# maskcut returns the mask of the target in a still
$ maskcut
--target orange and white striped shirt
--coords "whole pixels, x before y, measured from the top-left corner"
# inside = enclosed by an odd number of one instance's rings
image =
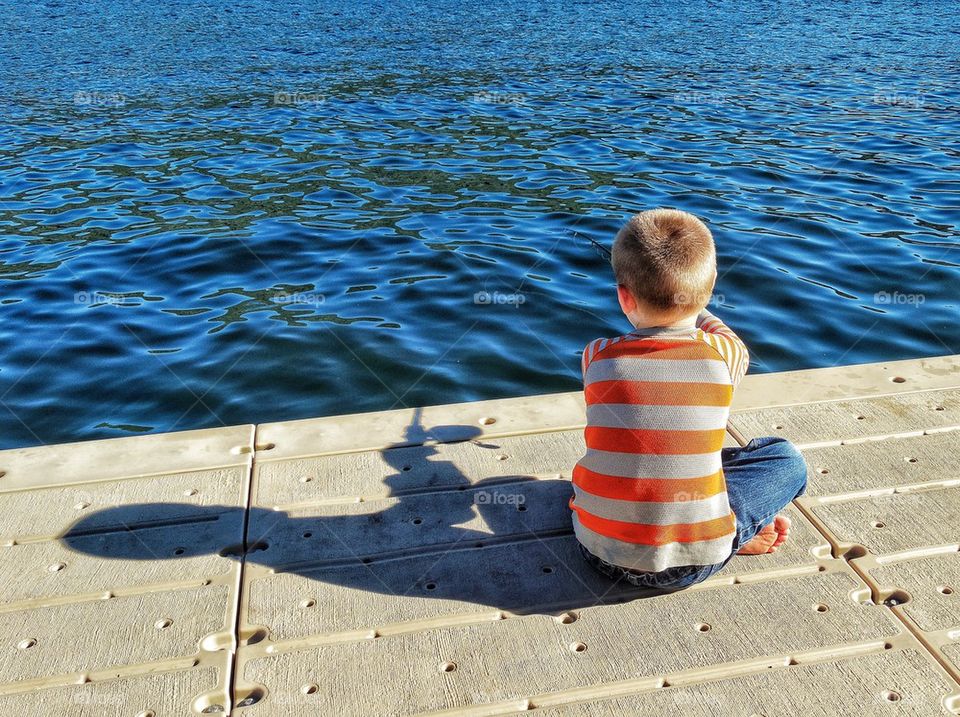
[[[750,358],[744,344],[721,320],[704,310],[698,317],[695,327],[642,329],[620,337],[592,341],[583,352],[583,370],[587,420],[585,432],[586,453],[573,470],[574,495],[570,500],[576,537],[589,552],[612,564],[641,571],[658,571],[677,566],[713,564],[725,560],[731,552],[736,529],[735,516],[729,505],[720,456],[734,388],[746,373]]]

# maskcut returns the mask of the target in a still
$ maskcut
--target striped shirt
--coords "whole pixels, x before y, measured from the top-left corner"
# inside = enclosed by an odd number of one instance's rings
[[[729,505],[720,456],[734,387],[748,370],[749,352],[735,333],[705,309],[697,318],[696,327],[642,329],[614,339],[596,339],[585,348],[582,361],[587,419],[585,431],[586,453],[573,470],[574,495],[570,500],[576,537],[588,551],[614,565],[642,571],[658,571],[677,566],[715,564],[729,557],[736,532],[735,516]]]

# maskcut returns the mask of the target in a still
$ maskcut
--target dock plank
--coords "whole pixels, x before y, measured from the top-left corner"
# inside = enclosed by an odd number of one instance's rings
[[[558,536],[538,536],[524,541],[481,545],[470,542],[451,546],[443,552],[319,568],[306,567],[295,571],[274,573],[263,565],[248,564],[245,574],[246,609],[241,617],[251,625],[269,626],[274,640],[285,640],[439,618],[504,611],[523,613],[548,610],[553,613],[634,597],[645,593],[623,582],[617,584],[593,570],[582,558],[572,533]],[[813,552],[826,553],[827,543],[793,506],[788,512],[794,521],[791,540],[774,555],[735,557],[714,579],[718,581],[805,567],[814,571],[818,559]]]
[[[538,708],[536,712],[544,717],[620,717],[627,715],[663,716],[683,714],[688,717],[787,715],[803,714],[812,717],[856,717],[891,714],[900,717],[929,717],[954,715],[943,703],[943,698],[952,693],[952,685],[929,658],[914,650],[900,650],[846,660],[793,666],[740,676],[734,681],[723,680],[694,685],[663,689],[632,696],[553,707]]]
[[[385,497],[411,491],[422,491],[471,485],[481,481],[506,480],[536,476],[562,475],[568,478],[575,463],[584,455],[583,430],[549,432],[448,443],[402,447],[282,460],[257,461],[253,505],[270,506],[292,505],[343,496]]]
[[[221,669],[213,667],[200,667],[195,669],[174,671],[65,686],[49,687],[13,694],[0,694],[0,715],[68,715],[72,717],[128,717],[153,715],[157,717],[191,714],[191,705],[196,702],[200,710],[220,706],[216,713],[224,714],[225,705],[201,697],[207,693],[214,693],[224,679]]]
[[[875,491],[932,482],[960,481],[960,464],[957,460],[957,451],[960,444],[960,433],[948,432],[933,434],[804,449],[803,453],[808,465],[808,496],[821,496]]]
[[[881,555],[919,548],[946,545],[956,545],[960,540],[960,488],[943,488],[912,492],[873,496],[843,502],[815,504],[811,506],[811,511],[840,542],[859,544],[875,555]]]
[[[80,442],[0,451],[0,487],[2,491],[121,479],[158,474],[170,474],[235,466],[248,468],[253,450],[254,425],[241,425],[227,427]]]
[[[111,670],[121,676],[126,666],[197,656],[201,642],[210,635],[230,633],[233,625],[228,624],[230,593],[228,586],[210,586],[205,588],[173,590],[4,613],[0,613],[0,632],[9,644],[9,659],[0,662],[0,690],[4,684],[33,679]],[[228,644],[228,638],[220,637],[218,644]]]
[[[0,631],[8,641],[8,657],[0,665],[0,711],[4,714],[124,715],[189,714],[209,709],[226,714],[230,709],[230,677],[253,442],[253,425],[89,442],[0,452],[0,508],[8,517],[0,534]]]
[[[255,647],[245,656],[241,647],[241,677],[248,683],[265,685],[269,694],[287,703],[306,683],[319,685],[311,709],[350,715],[368,714],[371,708],[385,714],[407,714],[522,698],[535,694],[714,665],[752,658],[874,640],[880,650],[884,641],[901,633],[902,627],[883,606],[864,605],[850,598],[863,585],[849,573],[842,571],[791,577],[782,580],[678,593],[583,610],[569,625],[549,616],[535,615],[384,637],[263,656]],[[771,614],[790,614],[791,630],[756,619],[758,603]],[[243,713],[262,714],[271,708],[269,697]],[[348,681],[335,678],[348,665],[353,677]],[[663,650],[664,635],[670,635],[671,650]],[[453,671],[443,671],[446,663],[457,665]]]
[[[158,475],[114,481],[101,481],[37,489],[0,492],[0,508],[5,518],[0,530],[0,544],[47,538],[58,538],[80,524],[85,531],[144,524],[157,520],[157,503],[164,503],[162,521],[183,520],[246,507],[246,466],[235,466],[225,469]]]
[[[290,563],[345,559],[356,561],[362,556],[442,550],[447,546],[488,539],[520,538],[571,529],[570,509],[566,506],[574,490],[567,480],[527,480],[522,482],[475,487],[344,504],[324,505],[285,511],[251,509],[249,541],[269,544],[258,558],[279,566]]]
[[[220,557],[219,552],[230,544],[242,543],[243,515],[232,516],[231,525],[208,523],[196,525],[179,525],[70,538],[63,541],[47,541],[0,548],[0,608],[24,601],[33,601],[122,590],[149,589],[180,584],[195,584],[213,579],[232,579],[239,571],[238,558]]]
[[[934,555],[878,565],[869,571],[870,575],[877,583],[890,589],[902,589],[908,594],[909,599],[900,609],[923,631],[931,632],[960,628],[960,552],[954,552]]]
[[[585,416],[582,392],[567,392],[554,394],[386,411],[263,424],[257,430],[257,446],[264,446],[263,457],[269,460],[343,452],[379,450],[406,445],[420,445],[428,441],[447,443],[530,433],[578,429],[584,426]]]
[[[960,389],[945,389],[845,401],[822,402],[731,413],[730,424],[746,438],[773,435],[785,437],[797,444],[803,444],[897,434],[960,426]]]

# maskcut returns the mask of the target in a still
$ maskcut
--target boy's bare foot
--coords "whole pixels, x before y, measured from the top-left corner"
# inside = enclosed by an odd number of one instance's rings
[[[791,521],[787,516],[777,515],[773,522],[764,527],[747,543],[736,552],[740,555],[757,555],[775,552],[777,548],[787,540]]]

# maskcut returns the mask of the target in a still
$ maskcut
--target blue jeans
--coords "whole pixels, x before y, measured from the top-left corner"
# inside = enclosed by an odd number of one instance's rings
[[[737,531],[731,553],[724,561],[716,564],[672,567],[659,572],[634,571],[609,563],[590,553],[581,544],[580,549],[589,563],[600,572],[613,579],[623,579],[636,586],[666,591],[678,590],[705,580],[725,566],[741,546],[748,542],[784,508],[795,498],[805,493],[807,470],[804,458],[790,442],[780,437],[754,438],[744,446],[723,448],[721,452],[722,463],[730,506],[736,517]]]

